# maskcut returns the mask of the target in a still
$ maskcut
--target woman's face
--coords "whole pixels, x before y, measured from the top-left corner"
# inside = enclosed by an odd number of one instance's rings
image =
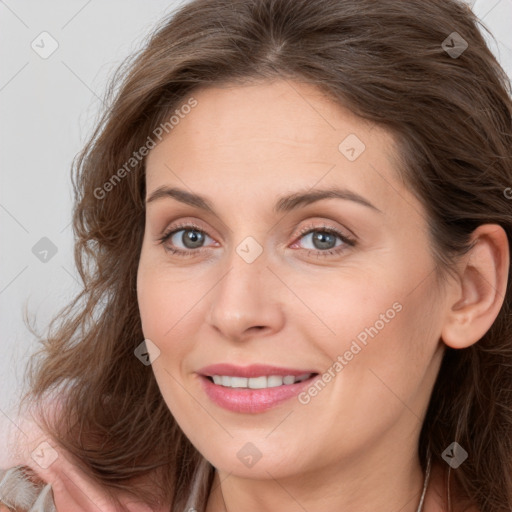
[[[393,159],[394,149],[392,136],[327,99],[315,87],[295,82],[277,81],[270,83],[199,89],[192,94],[197,102],[147,156],[147,222],[138,272],[138,296],[144,336],[158,348],[152,367],[165,402],[188,438],[216,468],[251,478],[286,477],[346,463],[363,469],[392,458],[397,464],[415,457],[420,427],[442,356],[441,331],[446,300],[436,283],[424,209],[398,177]],[[315,377],[289,385],[295,377],[314,372]],[[206,375],[225,376],[215,385]],[[227,368],[207,369],[216,364],[234,365]]]

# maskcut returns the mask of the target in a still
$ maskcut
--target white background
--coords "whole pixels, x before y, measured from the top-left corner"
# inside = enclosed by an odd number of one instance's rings
[[[106,81],[120,62],[140,46],[157,21],[183,3],[174,1],[80,0],[23,1],[19,0],[0,0],[0,158],[1,164],[0,201],[0,324],[1,328],[0,377],[0,433],[9,426],[23,381],[23,369],[28,356],[37,344],[23,322],[23,307],[28,304],[30,313],[37,316],[38,324],[43,330],[48,320],[79,290],[72,255],[72,232],[70,226],[72,189],[70,179],[71,161],[86,141],[101,108]],[[490,45],[507,73],[512,77],[512,0],[477,0],[472,8],[498,40],[498,46]],[[49,58],[43,59],[31,48],[31,44],[45,30],[58,42],[59,47]],[[59,251],[45,264],[32,253],[32,247],[43,237],[49,238]],[[0,466],[2,452],[0,441]]]

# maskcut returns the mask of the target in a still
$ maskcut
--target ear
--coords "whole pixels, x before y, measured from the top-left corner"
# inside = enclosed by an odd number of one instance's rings
[[[478,227],[471,235],[471,240],[474,244],[471,250],[463,257],[458,271],[459,279],[453,285],[453,293],[449,294],[448,310],[442,330],[441,337],[446,345],[455,349],[465,348],[479,341],[492,326],[503,304],[506,292],[510,262],[509,247],[506,233],[501,226],[494,224],[486,224]]]

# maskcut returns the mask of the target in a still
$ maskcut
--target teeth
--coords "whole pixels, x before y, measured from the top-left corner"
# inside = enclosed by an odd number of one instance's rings
[[[228,383],[232,387],[247,387],[248,383],[248,378],[240,377],[223,377],[223,381],[224,383],[224,379],[229,379],[231,380],[230,384]],[[222,384],[225,385],[226,385],[226,384]]]
[[[247,387],[251,388],[252,389],[262,389],[268,387],[267,384],[267,377],[263,376],[259,377],[251,378],[247,379]],[[237,378],[231,378],[231,382],[232,382]]]
[[[225,387],[238,388],[261,389],[276,387],[283,385],[289,385],[306,380],[314,374],[308,373],[296,377],[294,376],[278,376],[274,375],[270,376],[264,376],[249,378],[230,376],[222,376],[216,375],[212,376],[214,383]]]
[[[271,376],[267,377],[267,387],[274,387],[281,386],[283,383],[283,377],[281,376]]]

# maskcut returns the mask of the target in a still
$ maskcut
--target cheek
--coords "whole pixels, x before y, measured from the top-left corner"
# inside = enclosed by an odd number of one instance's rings
[[[171,282],[166,273],[159,266],[148,262],[142,255],[137,278],[137,293],[143,333],[145,338],[151,340],[159,349],[159,355],[152,363],[151,367],[168,408],[174,413],[187,409],[187,396],[183,395],[181,368],[182,363],[191,344],[186,341],[190,339],[190,333],[187,334],[187,318],[184,304],[189,304],[191,299],[186,296],[191,287]]]
[[[313,341],[318,340],[332,359],[350,349],[351,341],[356,341],[363,347],[373,339],[382,338],[391,332],[396,324],[401,322],[404,298],[401,276],[391,274],[388,268],[378,268],[374,265],[373,269],[363,268],[344,268],[321,280],[314,282],[310,279],[294,281],[296,294],[306,298],[311,313],[307,315],[311,329],[307,337]],[[301,316],[288,309],[290,317],[294,317],[298,323],[306,325],[304,307],[300,307]]]
[[[364,272],[358,272],[356,268],[341,272],[330,281],[328,288],[312,288],[309,282],[308,303],[313,311],[318,311],[323,324],[315,337],[313,329],[309,333],[309,338],[315,341],[332,365],[341,355],[343,362],[344,384],[368,381],[370,370],[383,377],[388,384],[403,389],[421,379],[438,344],[440,333],[440,312],[441,302],[436,287],[431,263],[426,254],[418,254],[416,258],[405,257],[406,251],[397,251],[394,258],[380,258],[383,264],[364,267]],[[377,385],[377,376],[372,378]],[[304,283],[304,294],[308,283]]]
[[[181,329],[179,319],[185,315],[184,304],[190,303],[188,295],[192,294],[190,286],[181,286],[171,281],[163,274],[154,269],[140,269],[138,277],[138,296],[139,308],[144,336],[158,344],[160,349],[165,349],[162,345],[167,339],[176,338],[176,332]]]
[[[153,258],[153,253],[143,244],[137,277],[137,291],[138,303],[143,333],[145,338],[155,342],[162,352],[162,342],[165,338],[166,333],[170,330],[175,322],[173,312],[176,311],[176,298],[177,292],[175,284],[168,282],[167,273],[161,268],[161,264]]]
[[[434,315],[435,298],[432,294],[432,280],[424,283],[413,291],[404,284],[408,280],[397,277],[389,281],[373,281],[379,286],[364,287],[346,284],[345,293],[338,301],[331,301],[329,310],[324,309],[324,318],[337,334],[314,337],[313,331],[309,332],[309,336],[316,346],[311,352],[321,351],[326,355],[324,373],[326,385],[318,391],[312,387],[301,397],[305,405],[304,414],[311,418],[316,418],[322,426],[321,437],[356,446],[364,439],[376,439],[387,428],[396,423],[406,409],[406,417],[415,419],[410,410],[420,417],[426,398],[423,393],[424,383],[437,342],[437,325],[432,316],[424,314],[430,305]],[[340,417],[344,418],[343,430],[337,433],[328,425],[336,425]],[[368,421],[368,417],[379,418],[380,426]]]
[[[170,294],[164,294],[164,288],[162,280],[159,280],[156,272],[145,266],[142,259],[137,278],[137,293],[139,309],[144,336],[150,339],[156,339],[161,337],[156,335],[163,330],[165,323],[169,321],[168,316]]]
[[[201,283],[195,282],[188,273],[187,278],[182,278],[167,265],[143,253],[141,257],[137,278],[137,292],[139,309],[144,337],[156,344],[160,351],[159,357],[153,365],[154,369],[166,370],[175,375],[180,375],[188,361],[186,356],[195,346],[197,337],[196,332],[200,326],[198,322],[205,316],[204,309],[205,301],[200,299],[205,295],[205,290]]]

